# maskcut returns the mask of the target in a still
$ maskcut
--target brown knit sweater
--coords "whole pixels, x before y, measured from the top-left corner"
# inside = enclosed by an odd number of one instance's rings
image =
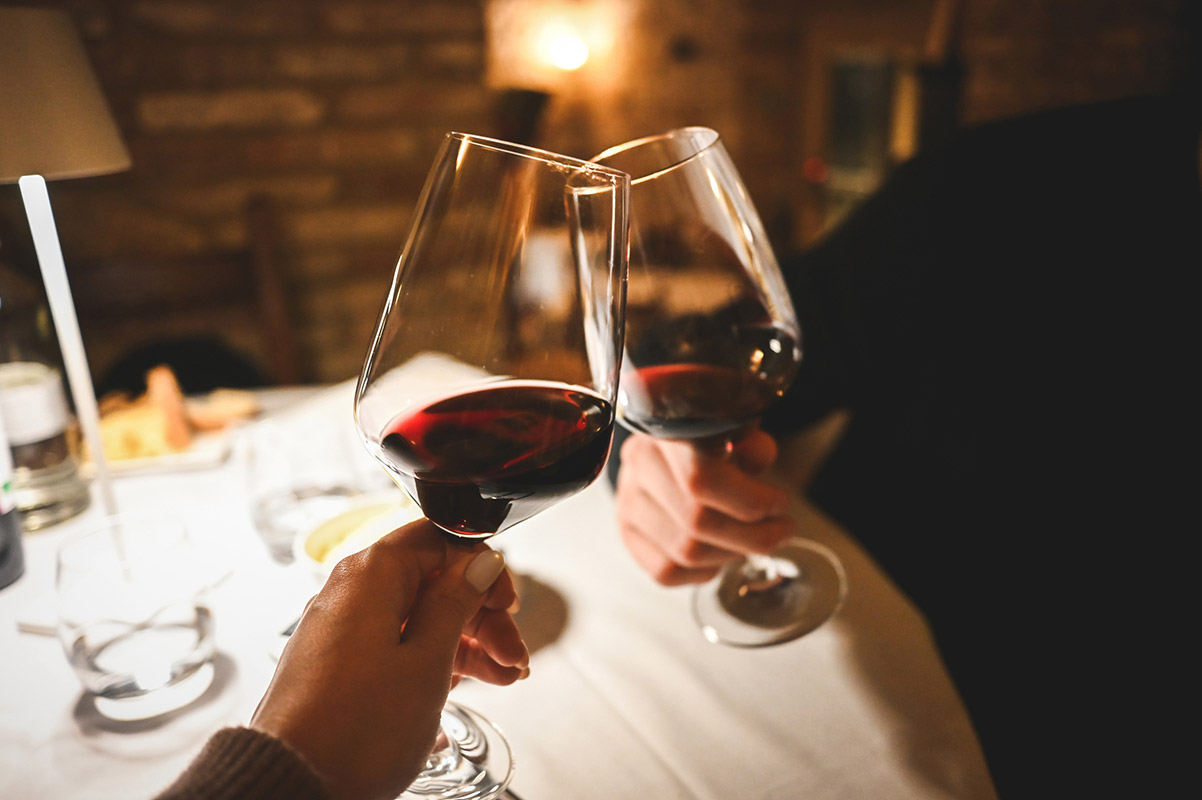
[[[282,742],[267,734],[243,727],[229,727],[218,731],[206,744],[201,752],[178,778],[153,800],[284,800],[330,800],[330,796],[317,775],[302,757]]]

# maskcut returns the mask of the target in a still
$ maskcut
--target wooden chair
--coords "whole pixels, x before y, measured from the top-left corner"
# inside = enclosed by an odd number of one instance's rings
[[[184,392],[197,393],[221,386],[237,388],[259,385],[300,383],[303,378],[288,294],[286,270],[280,256],[278,215],[273,200],[260,194],[251,198],[246,207],[247,244],[243,249],[182,260],[113,259],[87,263],[68,263],[69,278],[99,395],[116,389],[137,394],[146,370],[163,362],[174,368]]]

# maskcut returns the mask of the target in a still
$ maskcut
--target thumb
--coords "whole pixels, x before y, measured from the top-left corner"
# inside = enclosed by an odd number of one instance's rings
[[[734,444],[732,454],[733,461],[744,471],[752,475],[760,475],[767,471],[776,461],[779,449],[776,440],[769,434],[757,428],[749,432]]]
[[[463,558],[443,571],[417,599],[405,628],[405,639],[421,648],[427,648],[435,652],[453,655],[465,627],[481,608],[489,589],[505,568],[504,556],[498,551],[487,549]]]

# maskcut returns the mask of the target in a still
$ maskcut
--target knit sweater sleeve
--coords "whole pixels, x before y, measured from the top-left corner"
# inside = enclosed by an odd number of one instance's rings
[[[273,800],[277,798],[292,800],[329,800],[329,795],[318,776],[299,754],[277,739],[267,734],[244,727],[229,727],[219,731],[211,737],[200,753],[172,784],[156,796],[154,800]]]

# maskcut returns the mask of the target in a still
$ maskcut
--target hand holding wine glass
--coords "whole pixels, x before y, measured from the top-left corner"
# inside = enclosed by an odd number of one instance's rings
[[[763,411],[789,387],[802,356],[800,327],[762,224],[715,130],[694,127],[629,142],[605,151],[593,160],[631,174],[631,239],[626,340],[618,413],[625,427],[666,441],[685,441],[707,454],[732,454]],[[748,648],[787,641],[817,628],[840,607],[846,590],[844,573],[835,555],[817,543],[794,537],[769,556],[752,552],[724,569],[714,584],[696,591],[693,610],[707,639]]]
[[[248,727],[271,734],[304,756],[335,796],[379,796],[409,784],[425,762],[423,751],[433,741],[453,662],[455,672],[503,686],[527,675],[528,655],[507,608],[516,596],[500,554],[479,543],[469,552],[450,543],[426,520],[418,520],[390,533],[371,546],[343,560],[306,610],[283,652],[273,678]]]
[[[751,552],[769,553],[798,534],[799,528],[789,509],[792,500],[789,491],[772,480],[770,471],[777,461],[778,447],[775,438],[756,428],[740,438],[730,453],[711,454],[687,442],[635,434],[625,438],[619,458],[621,467],[616,476],[616,499],[619,533],[627,550],[644,571],[665,587],[704,583],[716,577],[724,567]]]
[[[354,412],[357,428],[367,449],[420,506],[426,518],[460,543],[488,538],[585,488],[601,473],[611,448],[623,333],[627,255],[629,176],[619,171],[508,142],[456,133],[448,135],[428,177],[356,388]],[[470,710],[449,702],[443,713],[442,741],[405,797],[480,799],[496,796],[507,785],[513,764],[501,732]]]

